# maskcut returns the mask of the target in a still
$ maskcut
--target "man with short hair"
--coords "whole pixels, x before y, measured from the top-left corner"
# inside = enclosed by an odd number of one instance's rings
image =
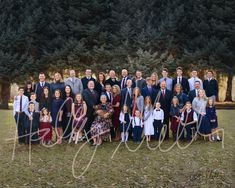
[[[86,117],[88,118],[84,128],[87,133],[88,138],[92,137],[91,136],[89,130],[90,132],[90,128],[94,120],[94,114],[95,110],[94,108],[99,102],[99,95],[97,91],[95,91],[95,82],[92,80],[90,80],[87,85],[88,88],[84,90],[83,91],[82,95],[83,99],[86,103],[87,107],[87,112]]]
[[[87,89],[88,88],[87,84],[88,86],[88,82],[92,80],[96,85],[96,81],[95,78],[92,77],[92,73],[91,69],[86,69],[85,74],[85,76],[81,79],[83,87],[83,89]]]
[[[46,87],[49,89],[50,92],[50,84],[45,81],[46,78],[44,73],[42,72],[40,72],[39,75],[39,82],[35,84],[34,89],[35,87],[35,92],[37,97],[36,100],[38,102],[40,102],[41,96],[42,98],[43,88]]]
[[[193,69],[191,73],[192,77],[189,79],[188,79],[190,91],[196,88],[194,88],[194,84],[197,80],[198,81],[200,82],[200,86],[202,90],[203,88],[203,84],[201,79],[199,77],[198,79],[198,74],[197,70]]]
[[[75,95],[79,93],[82,93],[83,89],[83,85],[81,79],[77,78],[76,75],[75,70],[71,70],[69,71],[70,77],[66,79],[65,84],[65,86],[68,85],[71,87],[73,94],[75,94]]]
[[[166,82],[166,88],[171,91],[172,89],[172,79],[168,77],[168,69],[167,68],[163,68],[162,71],[162,77],[159,81],[160,84],[163,80],[164,81]]]
[[[182,76],[183,72],[183,71],[182,67],[177,67],[176,72],[177,76],[174,80],[173,78],[172,87],[172,91],[174,90],[174,86],[177,84],[181,84],[183,92],[187,95],[189,91],[189,86],[188,79]]]
[[[214,79],[213,75],[213,71],[209,70],[208,72],[207,70],[207,79],[203,81],[203,88],[205,89],[206,95],[207,97],[211,97],[215,100],[218,94],[218,83],[216,79]]]
[[[111,87],[115,85],[118,85],[119,87],[120,84],[116,77],[116,74],[114,70],[110,70],[109,75],[109,80],[108,78],[105,82],[105,85],[108,84],[112,85],[111,86]]]
[[[145,87],[146,87],[146,82],[144,78],[142,78],[142,72],[138,70],[137,69],[135,76],[135,78],[133,80],[133,87],[137,87],[141,90],[140,91]]]
[[[122,69],[121,75],[122,73],[122,79],[120,81],[120,86],[121,88],[119,89],[124,89],[126,86],[127,79],[128,80],[132,78],[129,76],[128,77],[128,73],[127,69]]]

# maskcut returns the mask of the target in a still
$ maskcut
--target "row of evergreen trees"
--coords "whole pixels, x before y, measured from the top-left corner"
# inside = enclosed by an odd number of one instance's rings
[[[30,77],[34,79],[39,71],[59,71],[71,67],[81,70],[90,67],[97,71],[105,71],[109,69],[119,70],[126,66],[133,73],[137,68],[147,73],[165,66],[172,70],[179,65],[188,68],[197,65],[199,69],[207,67],[224,71],[229,71],[231,76],[234,70],[235,48],[235,1],[231,0],[111,0],[35,0],[28,1],[23,0],[0,0],[0,75],[3,81],[3,93],[8,88],[9,84],[15,82],[21,83]]]

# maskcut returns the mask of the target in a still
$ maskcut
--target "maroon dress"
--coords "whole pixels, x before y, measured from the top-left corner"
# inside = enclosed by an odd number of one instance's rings
[[[112,121],[114,129],[118,129],[119,127],[120,122],[119,121],[119,116],[121,111],[121,107],[120,106],[118,107],[113,107],[114,111]],[[113,97],[112,105],[116,105],[119,101],[119,103],[121,102],[121,98],[119,94]]]
[[[73,128],[74,128],[82,130],[85,124],[84,120],[85,120],[86,117],[85,116],[81,119],[79,120],[81,121],[78,121],[74,119],[73,122]],[[77,118],[79,118],[83,113],[84,108],[83,107],[83,103],[81,104],[74,104],[75,111],[76,117]]]
[[[45,117],[44,116],[42,120],[41,118],[39,130],[39,135],[42,141],[51,141],[52,137],[52,126],[50,122],[51,122],[51,117],[49,116]]]

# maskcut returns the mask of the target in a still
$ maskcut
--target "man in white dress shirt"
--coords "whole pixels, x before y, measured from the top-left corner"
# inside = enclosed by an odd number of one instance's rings
[[[28,112],[28,105],[29,101],[28,97],[24,95],[24,88],[22,87],[20,87],[18,91],[18,95],[16,96],[15,96],[13,104],[13,113],[16,123],[18,134],[19,145],[25,143],[25,137],[22,136],[25,135],[25,126],[24,126],[26,115]]]
[[[198,74],[197,70],[192,70],[191,75],[193,76],[189,79],[188,79],[190,90],[190,91],[195,89],[194,86],[195,82],[197,81],[201,82],[200,83],[201,88],[199,89],[203,89],[203,84],[201,79],[199,77],[198,79]]]
[[[75,95],[79,93],[82,93],[83,89],[83,85],[81,79],[77,78],[76,75],[75,70],[71,70],[69,71],[70,77],[66,79],[65,84],[65,85],[69,85],[71,87],[72,91]]]

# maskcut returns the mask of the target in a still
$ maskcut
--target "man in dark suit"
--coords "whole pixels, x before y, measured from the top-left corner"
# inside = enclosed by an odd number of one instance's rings
[[[39,82],[35,84],[34,89],[35,87],[36,98],[37,96],[36,101],[39,102],[40,102],[40,100],[42,96],[43,92],[43,88],[46,87],[47,87],[50,92],[50,84],[46,82],[45,81],[46,78],[44,73],[42,72],[40,73],[39,74]]]
[[[81,79],[83,87],[83,89],[87,89],[88,88],[87,84],[88,86],[88,82],[92,80],[96,85],[96,81],[95,78],[92,77],[92,73],[91,69],[87,69],[85,72],[85,74],[86,76]]]
[[[118,85],[120,88],[120,84],[116,77],[116,74],[114,70],[110,70],[109,75],[109,80],[108,78],[105,82],[105,86],[107,83],[111,85],[111,87],[115,85]]]
[[[131,110],[132,104],[132,92],[133,94],[132,87],[132,80],[127,80],[126,86],[127,84],[126,88],[122,89],[121,92],[121,106],[122,108],[125,104],[126,105],[130,108],[128,109]]]
[[[206,93],[206,96],[209,97],[213,97],[214,99],[215,100],[218,94],[218,84],[217,79],[216,81],[213,77],[213,72],[209,70],[207,73],[207,79],[203,81],[203,87]]]
[[[188,79],[182,76],[183,72],[183,71],[182,67],[177,67],[176,71],[177,75],[178,76],[174,79],[173,80],[172,87],[172,91],[174,91],[174,86],[177,84],[181,84],[183,91],[186,95],[187,95],[190,89],[189,90],[189,86]]]
[[[108,83],[106,83],[105,88],[105,92],[101,93],[105,95],[106,95],[107,99],[107,102],[112,103],[113,96],[112,95],[112,88],[110,84]]]
[[[157,92],[152,86],[152,79],[150,77],[146,78],[146,80],[147,86],[145,87],[141,90],[141,94],[142,94],[144,98],[148,96],[152,97],[151,98],[152,103],[153,105],[156,99],[157,93]]]
[[[93,80],[90,80],[87,85],[88,87],[87,89],[83,90],[83,94],[82,92],[83,99],[86,103],[87,107],[87,118],[88,118],[84,128],[87,134],[88,138],[90,138],[90,128],[94,120],[94,113],[95,111],[94,106],[98,104],[99,102],[99,96],[98,92],[94,90],[95,86],[95,84]]]
[[[166,130],[165,130],[166,132],[165,139],[169,139],[169,124],[170,112],[172,96],[172,92],[170,90],[166,89],[166,82],[164,81],[163,80],[160,84],[160,89],[157,95],[157,101],[155,102],[160,102],[162,110],[164,111],[164,120],[163,124],[167,125],[166,126]]]
[[[132,88],[133,86],[133,88],[137,87],[141,90],[140,91],[145,87],[146,87],[146,82],[144,78],[142,78],[142,72],[138,70],[137,69],[135,76],[135,77],[132,82],[133,82]]]
[[[128,71],[126,69],[122,69],[121,75],[122,73],[122,79],[120,81],[120,89],[122,89],[126,88],[126,84],[127,80],[131,79],[130,75],[129,77],[128,75]]]
[[[188,97],[191,103],[192,103],[193,99],[198,95],[198,92],[201,87],[201,85],[200,81],[195,81],[194,85],[195,89],[194,89],[189,92]]]

